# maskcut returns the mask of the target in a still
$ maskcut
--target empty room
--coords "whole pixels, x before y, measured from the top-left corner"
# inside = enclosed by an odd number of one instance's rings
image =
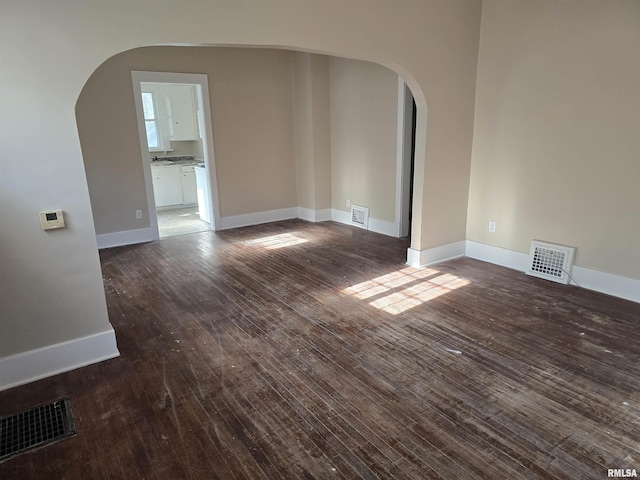
[[[1,94],[0,179],[0,478],[295,479],[299,478],[460,479],[589,479],[636,477],[640,466],[640,214],[640,89],[640,3],[634,0],[361,0],[126,2],[27,2],[0,3]]]

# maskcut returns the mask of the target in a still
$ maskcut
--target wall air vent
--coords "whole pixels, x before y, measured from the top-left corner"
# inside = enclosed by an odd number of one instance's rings
[[[370,208],[352,204],[351,209],[351,222],[352,224],[363,228],[368,229],[369,213],[369,209]]]
[[[571,277],[571,272],[575,252],[575,248],[566,246],[553,244],[540,241],[534,240],[531,245],[529,265],[526,272],[529,275],[565,284],[569,284]]]

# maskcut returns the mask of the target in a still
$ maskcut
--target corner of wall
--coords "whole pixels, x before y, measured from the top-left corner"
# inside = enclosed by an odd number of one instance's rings
[[[445,261],[450,260],[464,256],[465,252],[465,240],[423,250],[417,250],[412,248],[408,248],[407,253],[407,264],[416,267],[422,267],[431,265]]]

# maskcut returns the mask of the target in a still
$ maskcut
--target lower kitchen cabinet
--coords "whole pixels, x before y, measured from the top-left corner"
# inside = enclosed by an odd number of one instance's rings
[[[193,166],[187,166],[173,165],[171,166],[152,166],[152,177],[156,207],[176,206],[193,204],[197,203],[197,195],[195,174]]]
[[[196,204],[198,200],[197,198],[196,175],[194,170],[194,166],[181,166],[181,177],[183,197],[183,204]]]

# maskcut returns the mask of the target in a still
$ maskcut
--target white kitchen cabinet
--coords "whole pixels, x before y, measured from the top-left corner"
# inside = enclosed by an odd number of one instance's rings
[[[152,177],[156,207],[175,206],[197,204],[197,194],[196,177],[193,165],[172,165],[168,166],[152,166]]]
[[[194,170],[194,166],[181,166],[181,177],[183,200],[183,204],[196,204],[198,200],[197,196],[196,175]]]
[[[170,94],[172,128],[171,141],[192,141],[198,139],[198,127],[195,88],[190,85],[179,85],[171,84],[169,88]]]
[[[157,207],[161,207],[173,205],[180,205],[183,203],[182,180],[180,166],[162,166],[160,167],[152,167],[152,175],[155,201]]]

